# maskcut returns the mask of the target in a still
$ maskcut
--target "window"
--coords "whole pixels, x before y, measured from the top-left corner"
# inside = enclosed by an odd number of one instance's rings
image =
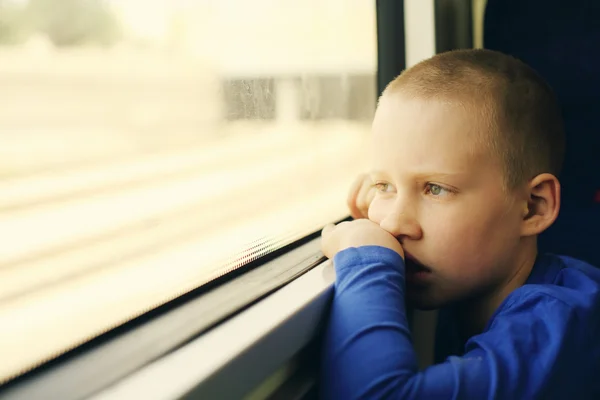
[[[376,100],[376,72],[375,6],[371,0],[307,0],[291,2],[278,0],[0,0],[0,267],[0,385],[102,333],[347,215],[345,198],[350,182],[366,166],[365,142]]]

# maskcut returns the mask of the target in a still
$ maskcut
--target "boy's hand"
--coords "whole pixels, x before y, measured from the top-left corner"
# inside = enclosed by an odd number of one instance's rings
[[[377,224],[367,219],[360,219],[356,220],[343,222],[337,225],[330,224],[325,227],[322,232],[322,240],[321,245],[323,254],[331,259],[339,252],[347,248],[373,245],[378,246],[386,247],[396,252],[404,259],[404,253],[402,247],[396,238],[388,232],[384,230]]]
[[[351,216],[355,219],[368,218],[368,212],[369,206],[375,195],[375,190],[372,186],[372,181],[368,174],[360,174],[352,185],[347,199],[347,203],[351,213]]]

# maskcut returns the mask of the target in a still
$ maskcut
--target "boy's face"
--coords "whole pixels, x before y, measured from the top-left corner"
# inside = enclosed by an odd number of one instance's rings
[[[391,94],[381,100],[373,124],[373,145],[372,178],[377,187],[377,193],[369,208],[369,218],[399,239],[406,253],[406,282],[408,299],[418,308],[436,308],[455,301],[492,292],[511,279],[518,252],[523,211],[514,195],[504,190],[501,164],[478,140],[486,135],[485,126],[478,121],[473,111],[449,102],[404,98],[397,94]]]

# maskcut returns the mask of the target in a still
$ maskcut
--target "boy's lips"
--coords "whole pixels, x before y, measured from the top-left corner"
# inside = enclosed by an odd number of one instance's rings
[[[418,261],[409,253],[405,251],[405,265],[407,269],[410,269],[415,271],[416,272],[421,271],[428,272],[432,272],[431,269],[423,265]]]
[[[430,278],[432,274],[432,270],[418,262],[410,253],[405,252],[405,276],[406,282],[412,285],[422,285],[427,283]]]

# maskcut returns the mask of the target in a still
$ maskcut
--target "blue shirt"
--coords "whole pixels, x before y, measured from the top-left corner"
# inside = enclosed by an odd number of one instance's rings
[[[404,261],[395,251],[377,246],[345,249],[334,257],[336,273],[335,291],[324,343],[321,383],[321,397],[328,399],[530,399],[577,399],[600,398],[600,270],[572,258],[545,255],[538,258],[526,284],[512,292],[494,313],[483,332],[470,338],[459,353],[449,354],[446,360],[419,372],[406,316],[404,293]]]

